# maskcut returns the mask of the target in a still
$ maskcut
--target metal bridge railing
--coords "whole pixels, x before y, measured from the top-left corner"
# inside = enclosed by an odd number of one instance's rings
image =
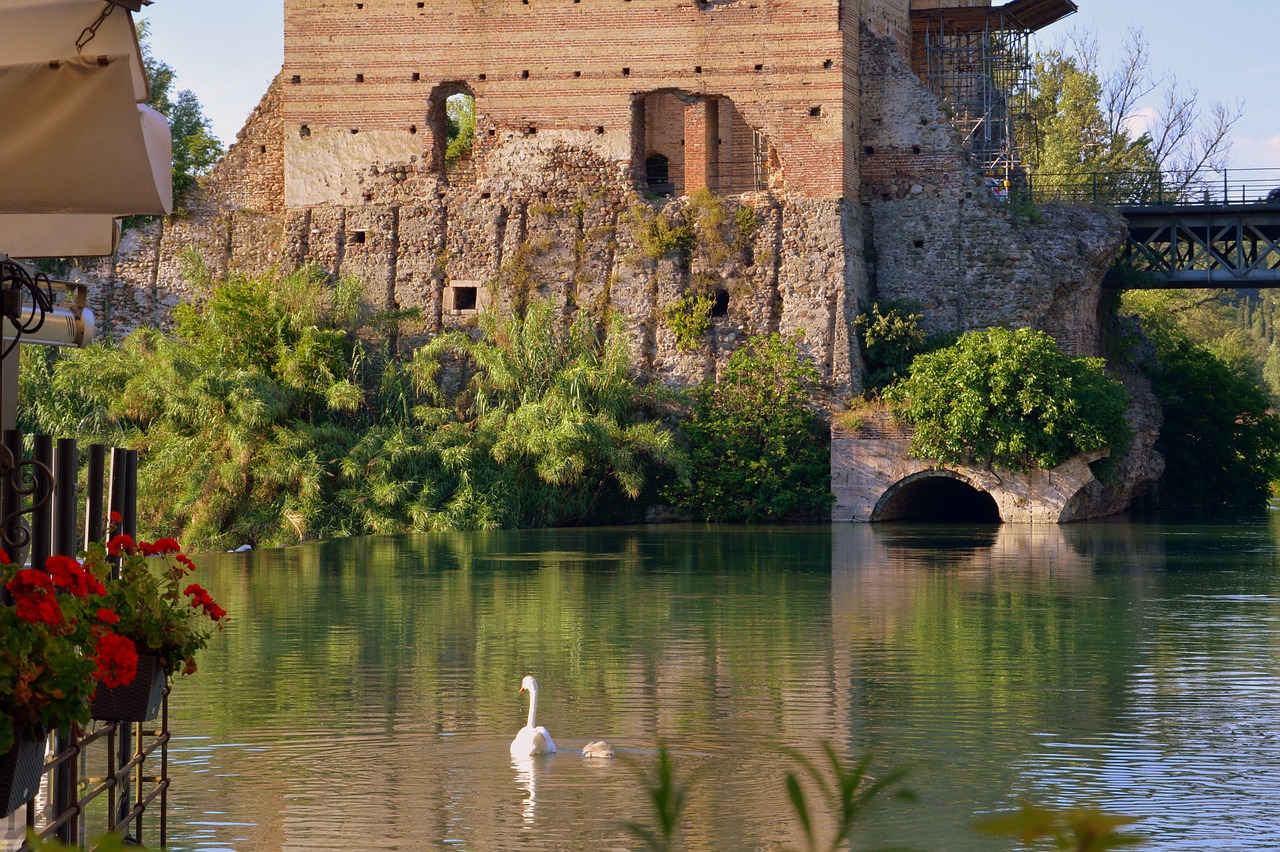
[[[1026,175],[1025,191],[1031,200],[1038,203],[1086,204],[1127,207],[1162,206],[1218,206],[1263,203],[1280,204],[1280,168],[1204,170],[1197,172],[1160,171],[1142,172],[1082,172],[1067,174],[1030,173]]]

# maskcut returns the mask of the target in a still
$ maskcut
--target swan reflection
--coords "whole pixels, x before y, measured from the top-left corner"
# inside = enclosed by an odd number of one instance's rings
[[[522,817],[524,825],[531,827],[536,821],[538,773],[542,767],[535,765],[535,759],[528,755],[520,756],[512,755],[512,765],[516,773],[516,784],[525,794],[522,803]]]

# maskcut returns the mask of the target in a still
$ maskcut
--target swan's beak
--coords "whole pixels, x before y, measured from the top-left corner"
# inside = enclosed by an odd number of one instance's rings
[[[526,691],[523,685],[522,685],[519,689],[517,693],[518,695],[524,693],[522,692]]]

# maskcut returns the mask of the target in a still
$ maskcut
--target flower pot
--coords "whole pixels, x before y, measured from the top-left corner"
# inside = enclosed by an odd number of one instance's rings
[[[156,718],[162,702],[166,676],[157,656],[149,654],[139,654],[137,675],[132,683],[117,687],[98,686],[92,702],[92,719],[108,721],[140,722]]]
[[[7,816],[35,797],[39,788],[44,763],[45,737],[29,730],[20,730],[15,733],[14,743],[10,751],[0,756],[0,818]]]

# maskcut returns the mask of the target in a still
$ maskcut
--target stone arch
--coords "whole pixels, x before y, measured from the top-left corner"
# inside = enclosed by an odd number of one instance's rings
[[[998,503],[991,494],[975,485],[967,478],[953,471],[936,469],[916,473],[899,480],[882,494],[871,514],[870,521],[910,521],[978,523],[1001,523],[1002,519]]]
[[[425,154],[433,171],[446,178],[446,153],[449,144],[448,131],[448,107],[450,99],[459,96],[471,98],[472,108],[479,115],[475,93],[465,82],[458,80],[439,83],[432,90],[428,98],[426,123],[427,131],[424,142]],[[466,167],[469,167],[472,154],[468,154]],[[470,167],[459,171],[471,171]]]

